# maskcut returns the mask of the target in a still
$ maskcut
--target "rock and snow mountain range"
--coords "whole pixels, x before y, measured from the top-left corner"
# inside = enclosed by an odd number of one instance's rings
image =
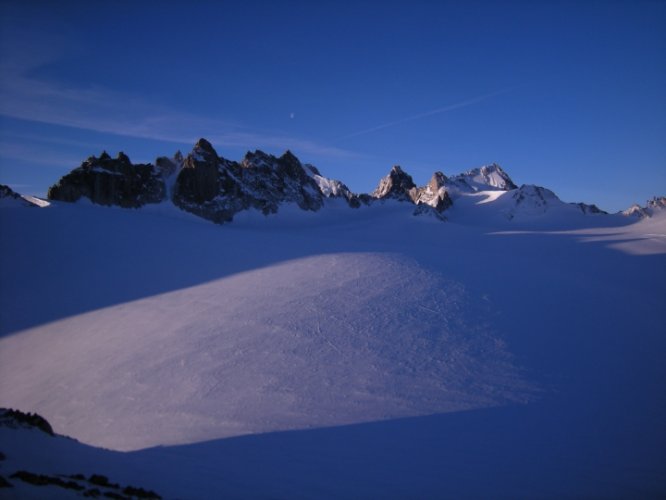
[[[256,151],[237,163],[221,158],[208,142],[200,140],[191,153],[136,166],[125,155],[92,157],[51,187],[48,201],[19,195],[0,187],[0,407],[29,411],[0,413],[0,496],[10,498],[74,498],[86,494],[130,496],[155,492],[165,498],[628,498],[663,498],[666,494],[666,405],[664,399],[666,340],[666,198],[656,198],[627,214],[604,214],[593,205],[564,203],[546,188],[516,184],[497,164],[448,177],[439,171],[421,188],[399,167],[394,167],[371,194],[357,194],[286,152],[280,158]]]
[[[208,140],[200,139],[186,157],[178,151],[172,158],[160,157],[152,164],[132,164],[127,156],[121,152],[114,160],[105,151],[98,157],[92,156],[49,189],[47,199],[71,202],[86,198],[97,204],[136,208],[149,204],[169,202],[186,211],[218,223],[230,222],[240,212],[252,209],[268,214],[276,214],[282,204],[294,204],[303,210],[318,211],[330,200],[343,200],[352,208],[387,200],[395,200],[415,204],[414,215],[430,214],[445,221],[444,212],[455,204],[455,200],[466,195],[493,192],[491,202],[507,191],[511,195],[502,204],[502,214],[510,220],[521,214],[537,215],[552,209],[558,210],[565,205],[551,190],[531,185],[517,186],[499,165],[491,164],[449,177],[437,171],[425,186],[417,188],[412,177],[395,165],[371,194],[354,195],[342,181],[325,178],[313,165],[303,164],[289,150],[278,158],[260,151],[248,152],[240,163],[220,157]],[[571,203],[582,214],[605,214],[597,206],[580,203]],[[648,216],[651,212],[635,205],[624,214]]]

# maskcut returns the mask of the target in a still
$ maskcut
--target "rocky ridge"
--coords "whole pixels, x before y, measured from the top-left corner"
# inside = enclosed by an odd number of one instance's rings
[[[114,160],[104,151],[99,157],[91,156],[78,167],[63,177],[54,185],[49,188],[47,196],[49,200],[74,202],[83,197],[90,199],[93,203],[110,206],[115,205],[126,208],[137,208],[148,203],[157,203],[163,200],[166,192],[164,178],[160,171],[153,164],[132,164],[128,156],[120,151]]]
[[[186,157],[178,151],[173,157],[158,157],[153,164],[133,164],[122,151],[113,159],[104,151],[99,157],[91,156],[48,190],[48,199],[71,202],[86,198],[97,204],[134,208],[149,204],[169,201],[181,209],[217,223],[228,223],[241,211],[254,209],[266,215],[276,213],[283,204],[294,204],[305,211],[318,211],[331,199],[340,199],[352,208],[391,201],[414,204],[413,214],[431,216],[445,221],[445,213],[459,197],[483,191],[511,192],[512,206],[505,215],[510,219],[518,212],[537,215],[546,212],[552,205],[564,204],[551,190],[531,185],[517,186],[503,169],[494,163],[448,177],[441,172],[435,172],[427,184],[421,187],[399,166],[394,166],[371,194],[355,194],[341,181],[327,178],[313,165],[303,164],[290,150],[278,157],[260,151],[248,152],[240,162],[226,159],[218,155],[211,143],[201,138]],[[666,198],[654,198],[645,208],[635,205],[624,214],[645,217],[664,206]],[[606,214],[595,205],[573,203],[585,215]]]
[[[666,196],[661,196],[659,197],[654,197],[650,200],[648,200],[645,207],[635,204],[620,213],[624,214],[622,215],[640,218],[649,218],[665,209],[666,209]]]
[[[323,207],[327,199],[342,199],[352,208],[390,199],[416,204],[415,215],[429,214],[439,216],[453,203],[447,192],[446,176],[438,171],[426,186],[419,188],[399,166],[394,167],[371,195],[353,193],[343,182],[324,177],[314,165],[303,164],[290,150],[278,157],[260,151],[248,152],[240,163],[220,157],[208,140],[200,139],[186,157],[178,151],[172,158],[158,157],[154,164],[132,164],[126,154],[120,152],[114,160],[104,151],[99,157],[91,156],[78,167],[60,179],[48,192],[48,199],[71,202],[86,198],[97,204],[136,208],[151,203],[159,203],[169,200],[181,209],[218,223],[230,222],[236,213],[253,208],[267,215],[276,213],[283,203],[292,203],[304,210],[317,211]]]

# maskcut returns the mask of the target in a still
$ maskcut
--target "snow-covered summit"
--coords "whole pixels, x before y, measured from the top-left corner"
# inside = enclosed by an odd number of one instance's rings
[[[506,191],[515,189],[518,187],[511,179],[507,173],[498,165],[494,163],[489,165],[484,166],[470,170],[464,173],[453,176],[447,179],[447,186],[449,190],[461,192],[474,192],[492,190],[501,190]]]

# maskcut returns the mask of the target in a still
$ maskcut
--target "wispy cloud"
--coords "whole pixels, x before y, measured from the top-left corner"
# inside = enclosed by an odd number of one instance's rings
[[[356,153],[303,138],[254,130],[237,122],[203,116],[169,108],[141,97],[99,87],[75,88],[29,76],[33,67],[4,59],[0,65],[0,114],[8,117],[81,129],[110,134],[169,142],[181,145],[191,145],[200,137],[206,137],[217,147],[263,148],[277,150],[291,149],[299,153],[332,158],[348,158],[358,156]]]
[[[10,162],[18,162],[19,165],[27,163],[58,168],[73,168],[81,163],[81,159],[73,156],[64,156],[61,154],[56,154],[51,150],[42,147],[34,143],[29,146],[25,144],[19,144],[12,141],[0,140],[0,172]]]
[[[509,88],[471,98],[466,100],[428,111],[381,124],[376,126],[339,137],[340,140],[361,136],[401,124],[421,119],[426,117],[443,113],[457,109],[464,108],[479,103],[488,99],[508,92],[515,89],[516,87]]]

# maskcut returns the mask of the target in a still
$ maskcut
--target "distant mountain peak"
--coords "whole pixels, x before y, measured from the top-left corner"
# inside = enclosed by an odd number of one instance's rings
[[[188,157],[197,162],[217,163],[220,159],[217,152],[213,147],[210,142],[203,138],[200,138],[194,146]],[[190,163],[185,167],[190,167],[194,166]]]
[[[640,218],[649,218],[665,209],[666,211],[666,196],[656,196],[649,200],[648,199],[646,206],[643,207],[637,204],[633,205],[620,213],[626,216],[630,216]]]
[[[410,194],[410,190],[417,188],[411,176],[403,171],[399,165],[393,166],[388,175],[381,179],[377,187],[371,195],[373,198],[382,199],[394,199],[408,201],[413,200]]]
[[[475,168],[461,174],[456,175],[448,179],[448,188],[456,192],[474,192],[490,190],[500,190],[507,191],[519,188],[511,179],[507,173],[496,163],[487,165]]]
[[[194,149],[199,149],[205,151],[211,152],[217,154],[215,150],[210,142],[204,138],[200,138],[195,144]]]
[[[446,175],[439,171],[435,171],[427,186],[433,193],[437,191],[442,188],[445,188],[448,181],[448,179]]]

